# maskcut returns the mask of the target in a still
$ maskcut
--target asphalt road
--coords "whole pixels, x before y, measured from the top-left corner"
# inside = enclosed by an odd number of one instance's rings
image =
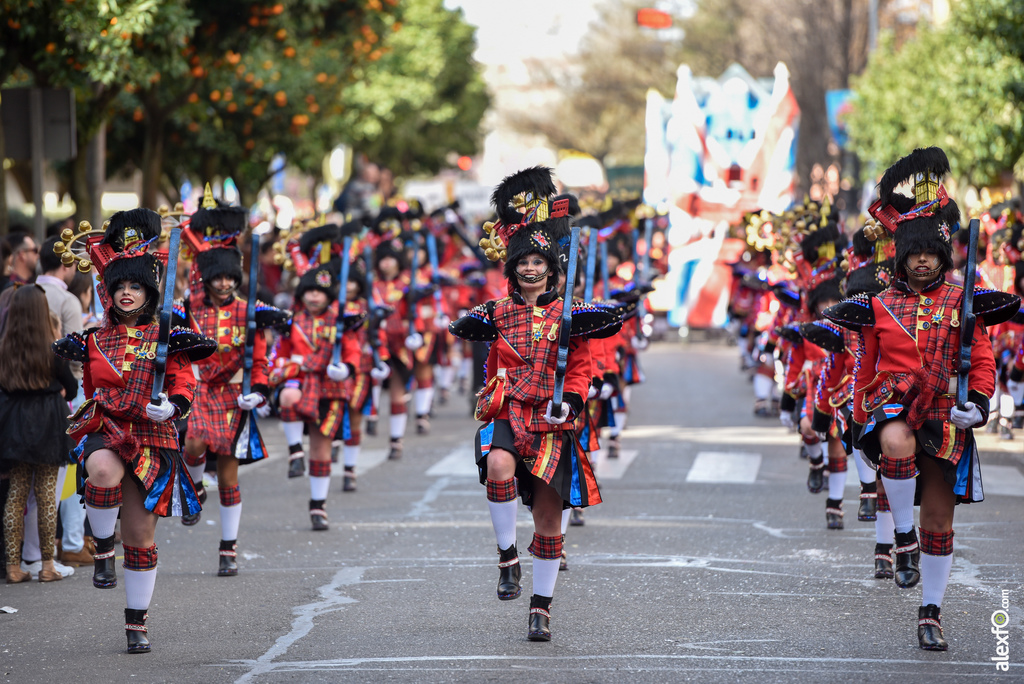
[[[0,585],[0,605],[18,608],[16,614],[0,614],[0,682],[130,681],[135,682],[501,682],[524,679],[540,682],[788,682],[1022,680],[1024,611],[1024,528],[1024,433],[1011,443],[982,437],[988,500],[957,509],[953,573],[942,611],[948,653],[922,652],[916,646],[916,614],[921,588],[899,591],[891,581],[872,579],[873,524],[856,522],[855,470],[846,493],[846,530],[825,530],[824,498],[806,492],[806,462],[798,459],[797,439],[773,421],[752,417],[752,387],[739,371],[735,347],[667,344],[652,346],[643,359],[649,381],[634,392],[634,407],[620,460],[598,467],[606,503],[586,511],[586,525],[567,534],[570,570],[561,573],[552,608],[553,641],[539,644],[525,640],[532,564],[524,557],[524,597],[508,603],[495,599],[496,555],[483,489],[476,481],[470,445],[475,426],[462,396],[437,409],[432,436],[407,438],[404,460],[383,461],[386,437],[368,438],[357,493],[344,494],[336,476],[327,505],[332,529],[319,533],[309,530],[307,480],[287,480],[285,450],[278,425],[268,422],[263,431],[274,455],[269,462],[245,467],[241,477],[244,507],[239,544],[239,577],[217,578],[218,508],[214,495],[196,528],[168,518],[158,525],[159,577],[149,620],[152,654],[124,655],[123,591],[92,589],[88,567],[57,584]],[[997,672],[991,617],[1006,598],[1009,616],[1009,673]],[[528,545],[533,526],[524,508],[519,517],[519,547]]]

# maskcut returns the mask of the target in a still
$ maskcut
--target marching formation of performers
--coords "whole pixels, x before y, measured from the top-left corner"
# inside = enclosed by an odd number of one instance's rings
[[[870,209],[871,219],[848,240],[828,203],[807,202],[779,216],[762,211],[747,217],[748,265],[738,264],[731,312],[739,324],[743,367],[753,375],[756,415],[778,414],[784,426],[800,433],[800,456],[809,462],[807,486],[812,494],[828,489],[824,515],[827,529],[844,529],[843,499],[849,460],[853,460],[861,484],[857,520],[875,523],[874,577],[894,580],[898,588],[923,587],[917,624],[920,649],[947,650],[939,617],[952,563],[955,505],[982,501],[981,468],[973,431],[989,422],[990,412],[998,411],[1004,436],[1024,393],[1019,310],[1022,221],[1009,207],[996,207],[983,218],[989,241],[983,269],[979,263],[979,221],[961,227],[961,213],[941,183],[950,168],[941,148],[917,149],[888,169],[879,183],[879,198]],[[920,505],[919,533],[914,526],[914,505]],[[896,190],[912,185],[913,198]]]
[[[208,188],[196,212],[138,209],[116,213],[101,229],[66,230],[53,250],[84,273],[95,269],[103,314],[101,325],[60,338],[52,347],[61,363],[81,363],[86,401],[70,416],[70,459],[79,465],[79,488],[96,541],[92,584],[100,589],[116,587],[115,526],[120,518],[128,653],[150,651],[146,622],[157,575],[156,519],[174,515],[186,526],[196,525],[208,500],[204,475],[218,487],[221,532],[217,576],[237,576],[242,504],[238,467],[268,459],[258,420],[277,412],[288,444],[286,478],[309,476],[309,524],[316,532],[330,529],[327,508],[332,462],[343,461],[343,492],[356,492],[361,435],[376,429],[382,396],[389,397],[389,460],[402,459],[410,402],[417,435],[428,435],[434,402],[448,400],[453,386],[475,390],[473,414],[484,423],[477,435],[477,460],[497,539],[500,600],[518,598],[521,577],[515,531],[517,495],[531,508],[537,529],[529,549],[535,560],[528,638],[550,640],[550,605],[557,574],[569,566],[562,542],[568,525],[584,525],[582,510],[601,501],[592,458],[603,445],[608,458],[618,458],[630,387],[643,380],[637,353],[645,347],[644,297],[650,290],[651,220],[633,204],[607,203],[604,213],[584,212],[572,195],[556,196],[550,170],[539,166],[508,177],[493,194],[496,223],[485,224],[483,240],[470,240],[455,205],[426,216],[413,201],[384,207],[376,217],[343,223],[309,222],[276,237],[277,260],[297,279],[290,311],[260,301],[258,268],[266,248],[244,209],[215,200]],[[174,299],[180,259],[191,264],[183,296]],[[8,553],[8,583],[27,580],[12,570]],[[58,379],[44,382],[59,393],[67,365]],[[608,444],[599,444],[601,429],[608,428]]]

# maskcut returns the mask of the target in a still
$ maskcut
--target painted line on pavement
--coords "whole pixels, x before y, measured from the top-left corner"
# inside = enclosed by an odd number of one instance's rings
[[[592,454],[596,472],[599,481],[610,480],[621,480],[629,467],[637,457],[640,452],[637,450],[620,450],[618,459],[611,459],[607,458],[605,449],[600,449]]]
[[[686,477],[686,483],[728,483],[749,484],[755,482],[761,463],[761,455],[750,453],[722,452],[699,452]]]
[[[983,490],[985,495],[999,495],[1024,497],[1024,476],[1016,466],[982,465],[982,474]]]
[[[471,445],[460,445],[439,461],[434,464],[426,471],[426,475],[432,477],[448,476],[453,477],[466,477],[479,478],[479,471],[475,461],[475,447]]]

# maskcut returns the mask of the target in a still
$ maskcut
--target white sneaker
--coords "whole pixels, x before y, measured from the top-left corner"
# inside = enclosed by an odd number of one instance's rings
[[[38,580],[38,575],[42,566],[42,560],[31,563],[21,562],[21,570],[30,574],[31,579]],[[65,578],[73,575],[75,571],[73,567],[66,566],[58,561],[54,560],[54,569],[61,574]]]

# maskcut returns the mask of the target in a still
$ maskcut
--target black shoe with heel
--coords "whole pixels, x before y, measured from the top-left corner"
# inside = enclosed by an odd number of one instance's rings
[[[94,564],[93,585],[98,588],[112,588],[117,586],[117,579],[115,567],[115,535],[105,538],[95,538],[96,550],[94,557]]]
[[[528,639],[531,641],[551,641],[550,618],[550,607],[551,597],[545,597],[537,595],[532,595],[531,602],[528,629]]]
[[[514,544],[507,549],[498,549],[499,559],[499,578],[497,588],[497,593],[499,600],[506,601],[518,598],[521,594],[521,567],[516,546]]]
[[[875,572],[874,577],[877,579],[890,579],[894,577],[892,558],[892,544],[886,544],[876,543],[874,559],[874,568]]]
[[[238,574],[237,555],[236,549],[237,545],[236,540],[221,540],[219,551],[219,563],[218,576],[234,576]]]
[[[915,529],[905,533],[895,532],[895,545],[894,580],[899,588],[910,588],[918,584],[920,577],[920,549]]]
[[[148,631],[145,623],[148,616],[147,610],[125,609],[125,628],[127,640],[127,653],[133,654],[138,653],[147,653],[151,651],[151,645],[148,639]]]
[[[919,648],[925,650],[944,651],[948,650],[948,644],[944,638],[940,621],[940,607],[933,604],[919,607],[918,635],[919,641]]]

